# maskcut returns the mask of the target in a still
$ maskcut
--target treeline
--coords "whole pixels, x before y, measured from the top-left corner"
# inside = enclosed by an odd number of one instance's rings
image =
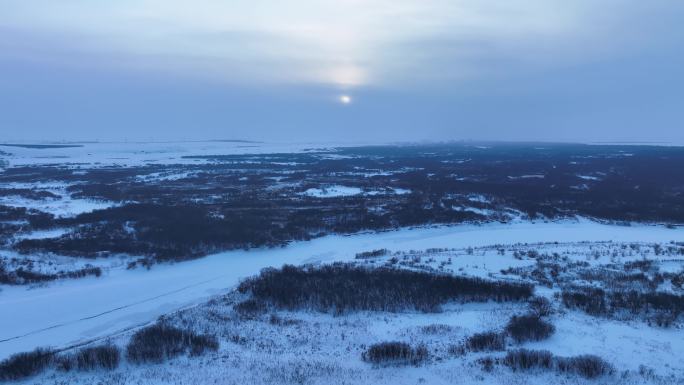
[[[0,229],[2,232],[0,235],[4,236],[8,236],[19,230],[25,230],[27,227],[33,229],[44,229],[53,226],[55,217],[53,215],[33,209],[29,209],[24,207],[15,207],[3,205],[0,205]],[[21,223],[25,221],[25,224]]]
[[[239,292],[250,292],[254,300],[263,302],[282,309],[294,310],[303,308],[338,314],[350,311],[364,310],[387,311],[393,312],[411,309],[426,312],[435,312],[440,310],[440,305],[450,301],[472,302],[497,301],[524,301],[533,294],[533,286],[527,284],[488,280],[470,277],[461,277],[412,271],[404,269],[380,268],[371,268],[339,263],[319,267],[286,265],[279,269],[264,269],[258,276],[243,281],[239,286]]]
[[[380,257],[388,254],[391,252],[387,249],[376,249],[374,250],[368,251],[357,253],[356,252],[355,258],[358,259],[367,259]]]
[[[73,232],[56,239],[26,240],[15,243],[16,250],[25,253],[44,251],[70,255],[95,256],[122,253],[172,260],[192,258],[223,250],[280,246],[295,240],[306,240],[327,234],[389,229],[405,226],[508,220],[507,212],[533,218],[542,216],[552,218],[581,215],[616,221],[661,221],[672,224],[684,222],[684,178],[679,170],[684,168],[684,153],[681,149],[601,147],[553,145],[543,151],[527,145],[496,144],[478,148],[457,143],[431,146],[372,147],[339,149],[340,159],[326,159],[318,154],[274,154],[201,157],[217,163],[197,165],[161,165],[137,167],[104,167],[87,169],[87,175],[75,175],[69,167],[11,167],[0,175],[0,183],[31,183],[41,180],[54,180],[70,184],[68,192],[79,198],[131,203],[70,218],[60,218],[28,211],[21,213],[0,207],[0,219],[28,221],[30,229],[57,227],[76,228]],[[303,189],[324,187],[337,184],[377,191],[400,188],[410,190],[410,194],[390,195],[385,194],[319,198],[302,195]],[[179,173],[193,176],[174,180],[139,179],[152,173]],[[0,223],[0,230],[9,233],[14,227]],[[485,195],[486,200],[468,199],[471,195]],[[619,151],[629,151],[633,156],[626,157]],[[49,195],[38,192],[36,198]]]
[[[600,288],[586,287],[571,287],[563,290],[561,294],[562,301],[565,306],[572,309],[578,309],[592,315],[599,316],[614,316],[626,314],[634,316],[645,316],[649,322],[653,322],[659,326],[667,327],[672,325],[684,311],[684,296],[661,292],[642,292],[634,290],[624,291],[618,290],[608,291]]]
[[[102,268],[89,265],[77,270],[67,271],[62,271],[55,273],[45,273],[21,268],[14,270],[8,270],[4,264],[0,263],[0,284],[6,284],[15,285],[41,283],[52,281],[65,278],[81,278],[89,276],[100,277],[102,273]]]
[[[180,202],[160,204],[155,203],[128,204],[79,215],[74,218],[50,219],[49,227],[69,227],[73,229],[69,233],[57,238],[35,239],[24,239],[14,243],[13,248],[21,253],[51,252],[59,254],[89,257],[98,257],[116,254],[145,255],[160,260],[178,260],[195,258],[219,251],[265,247],[280,247],[292,241],[306,240],[334,233],[353,233],[358,231],[391,229],[399,227],[432,223],[456,223],[481,219],[480,215],[450,210],[424,209],[423,199],[408,204],[401,200],[388,205],[388,213],[378,214],[367,209],[367,197],[352,197],[328,200],[323,207],[307,200],[277,199],[248,196],[233,196],[225,202],[214,204]]]
[[[0,188],[0,197],[14,196],[18,196],[26,199],[37,200],[41,200],[51,198],[59,198],[59,196],[49,191],[23,188]]]
[[[38,348],[32,351],[15,354],[0,362],[0,381],[19,381],[37,375],[50,368],[68,372],[74,370],[82,371],[99,370],[114,370],[120,365],[121,355],[119,347],[115,345],[105,344],[105,345],[86,347],[71,353],[60,353],[50,349]]]
[[[289,233],[285,230],[280,233],[270,232],[271,218],[246,212],[238,212],[226,217],[212,217],[210,208],[201,205],[167,206],[148,204],[139,204],[112,208],[82,215],[76,218],[62,220],[64,225],[77,226],[72,232],[58,238],[36,239],[26,239],[15,243],[14,248],[22,253],[30,253],[40,251],[49,251],[61,254],[94,257],[119,253],[153,256],[159,260],[189,259],[221,250],[267,246],[280,246],[290,239],[303,236]]]

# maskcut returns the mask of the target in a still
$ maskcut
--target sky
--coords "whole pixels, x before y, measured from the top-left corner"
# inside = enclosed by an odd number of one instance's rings
[[[157,140],[240,139],[270,141],[366,141],[373,142],[479,140],[684,143],[684,2],[680,0],[235,0],[116,0],[0,0],[0,141]]]

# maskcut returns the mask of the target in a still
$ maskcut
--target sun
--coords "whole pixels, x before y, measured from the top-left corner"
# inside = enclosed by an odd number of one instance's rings
[[[339,97],[339,101],[343,104],[350,104],[352,100],[350,96],[348,95],[342,95]]]

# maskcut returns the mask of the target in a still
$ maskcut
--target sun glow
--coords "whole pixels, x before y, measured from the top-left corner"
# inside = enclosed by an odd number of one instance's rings
[[[343,104],[350,104],[352,100],[350,96],[346,95],[342,95],[339,97],[339,101]]]

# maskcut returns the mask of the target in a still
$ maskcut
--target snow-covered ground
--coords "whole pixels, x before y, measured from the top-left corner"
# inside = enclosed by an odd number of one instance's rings
[[[61,182],[37,182],[35,183],[9,183],[2,186],[11,189],[29,189],[35,192],[45,192],[50,193],[55,197],[48,197],[41,199],[30,199],[14,195],[10,195],[0,196],[0,205],[15,207],[24,207],[33,209],[52,214],[58,217],[71,217],[96,210],[104,209],[115,206],[118,203],[109,201],[75,198],[67,191],[68,184]]]
[[[459,248],[491,245],[563,241],[567,243],[586,241],[643,242],[665,242],[684,239],[684,229],[669,229],[659,226],[634,225],[630,227],[601,224],[583,219],[574,221],[478,225],[409,229],[388,232],[326,237],[307,242],[294,243],[284,248],[226,252],[187,262],[156,265],[149,272],[143,269],[127,270],[122,266],[105,270],[102,277],[60,281],[36,288],[3,286],[0,295],[0,309],[12,309],[10,316],[0,317],[0,358],[39,346],[63,347],[107,336],[151,321],[163,314],[204,301],[214,295],[228,292],[243,278],[256,274],[264,267],[294,264],[352,260],[358,252],[384,248],[394,251],[424,250],[431,248]],[[494,258],[478,261],[475,256],[458,260],[468,272],[476,273],[478,268],[488,270],[519,266],[520,261],[510,258],[506,261]]]
[[[331,156],[335,155],[331,149],[340,145],[339,143],[276,143],[225,141],[186,141],[184,142],[96,142],[73,143],[74,147],[46,148],[31,148],[8,146],[1,146],[0,150],[11,155],[5,157],[10,167],[55,164],[69,164],[75,167],[124,166],[137,166],[147,164],[193,164],[205,162],[203,159],[189,158],[183,156],[235,155],[243,154],[296,153],[317,150],[327,150],[331,152]],[[362,145],[365,143],[345,143],[346,146]]]
[[[322,188],[312,188],[308,189],[301,194],[313,197],[329,198],[330,197],[339,197],[359,195],[363,192],[361,188],[355,187],[351,187],[345,186],[335,185]]]
[[[503,330],[511,317],[527,312],[527,303],[448,303],[438,313],[423,313],[409,310],[400,312],[360,311],[335,315],[308,310],[290,311],[272,309],[256,316],[242,317],[234,311],[234,305],[246,299],[250,294],[232,293],[167,316],[165,322],[216,336],[220,339],[220,350],[198,357],[180,356],[162,364],[135,365],[127,362],[112,372],[71,372],[51,371],[30,381],[43,384],[127,384],[131,383],[148,385],[213,383],[222,384],[317,384],[325,385],[378,384],[534,384],[682,384],[684,380],[684,347],[681,328],[669,329],[649,326],[641,320],[613,320],[591,316],[564,308],[556,301],[551,315],[546,318],[557,327],[551,337],[543,341],[517,343],[509,339],[506,343],[507,350],[521,348],[547,350],[557,356],[566,357],[588,354],[600,356],[614,367],[614,373],[595,379],[586,379],[574,374],[559,374],[549,370],[513,371],[500,363],[487,372],[477,360],[485,357],[503,358],[506,352],[460,352],[453,349],[475,333]],[[428,351],[427,361],[417,366],[375,366],[362,361],[362,355],[369,345],[388,341],[400,341],[416,346],[421,343]],[[494,257],[497,247],[475,248],[473,254],[463,255],[461,250],[434,251],[408,254],[423,254],[421,265],[450,261],[448,267],[460,271],[463,266],[483,263],[475,257]],[[611,248],[609,243],[585,243],[563,244],[548,243],[528,246],[544,252],[569,247],[579,254],[594,247]],[[527,258],[517,259],[510,256],[497,256],[499,263],[490,263],[489,272],[496,271],[506,260],[523,265],[535,262]],[[129,341],[130,333],[112,338],[109,342],[123,347]],[[357,262],[362,263],[382,263],[404,252]],[[601,262],[607,262],[611,257],[600,257]]]
[[[327,198],[363,195],[397,194],[398,195],[406,194],[410,193],[410,190],[398,188],[389,188],[381,190],[373,190],[365,191],[360,188],[338,185],[329,186],[318,188],[310,188],[304,191],[302,194],[308,196],[320,198]]]

